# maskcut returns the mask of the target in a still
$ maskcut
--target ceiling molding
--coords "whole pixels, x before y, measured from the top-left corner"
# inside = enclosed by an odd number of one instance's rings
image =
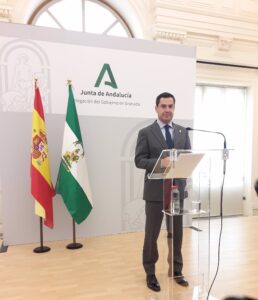
[[[172,31],[171,31],[159,29],[155,31],[154,38],[156,40],[163,40],[172,41],[180,43],[182,43],[186,40],[187,36],[187,34],[186,32]]]

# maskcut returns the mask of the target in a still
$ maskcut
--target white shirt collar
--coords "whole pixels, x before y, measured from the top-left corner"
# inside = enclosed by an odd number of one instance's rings
[[[157,118],[157,122],[160,127],[160,128],[164,128],[165,125],[168,125],[164,123],[160,120],[158,119]],[[172,128],[173,128],[173,124],[172,121],[169,123],[167,124]]]

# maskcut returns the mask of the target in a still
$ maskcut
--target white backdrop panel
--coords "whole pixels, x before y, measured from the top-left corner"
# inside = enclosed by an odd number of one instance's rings
[[[86,153],[93,196],[94,208],[88,219],[84,223],[77,227],[78,237],[142,230],[144,222],[144,203],[142,199],[143,171],[135,168],[133,161],[134,151],[138,130],[152,122],[155,117],[154,107],[156,95],[166,90],[176,96],[176,117],[179,124],[187,126],[192,126],[195,79],[195,49],[180,45],[171,45],[148,41],[108,37],[14,24],[0,24],[0,135],[1,139],[0,176],[3,211],[4,239],[6,244],[37,242],[39,238],[38,218],[34,214],[34,201],[30,194],[30,179],[29,175],[31,134],[31,124],[34,92],[33,78],[38,76],[46,117],[46,122],[50,154],[52,180],[55,185],[60,159],[67,100],[67,92],[66,79],[72,79]],[[70,239],[72,230],[70,217],[65,209],[60,196],[55,196],[54,201],[55,226],[53,230],[45,229],[45,240]],[[104,64],[108,64],[116,82],[117,89],[104,84],[112,79],[106,71],[99,86],[94,87]],[[123,97],[122,94],[131,96]]]

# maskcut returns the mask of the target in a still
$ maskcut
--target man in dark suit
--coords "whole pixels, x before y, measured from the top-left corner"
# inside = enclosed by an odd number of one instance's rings
[[[151,125],[139,131],[135,153],[135,163],[137,167],[146,170],[143,197],[145,204],[146,221],[145,226],[145,236],[143,250],[143,264],[146,275],[147,286],[154,291],[160,291],[160,286],[155,274],[155,265],[158,259],[158,255],[157,241],[160,231],[163,218],[163,180],[152,180],[148,179],[148,175],[153,169],[163,149],[190,149],[191,147],[188,132],[185,128],[172,122],[175,109],[175,97],[171,94],[166,92],[157,96],[155,109],[157,114],[158,119]],[[183,262],[181,250],[183,233],[182,215],[173,216],[173,236],[174,260],[173,264],[174,274],[170,274],[171,268],[171,264],[168,276],[173,276],[177,283],[183,286],[188,286],[188,283],[182,274]],[[168,245],[171,245],[172,234],[170,229],[171,225],[171,217],[167,216],[168,238]],[[185,180],[181,180],[181,185],[179,180],[179,186],[181,206],[184,198],[182,191],[184,190]],[[169,166],[170,162],[170,158],[166,157],[161,160],[161,168],[165,168]],[[170,264],[173,262],[167,260]]]

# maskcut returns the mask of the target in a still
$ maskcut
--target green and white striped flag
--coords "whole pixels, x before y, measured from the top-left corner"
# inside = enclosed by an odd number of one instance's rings
[[[69,94],[63,142],[62,150],[62,154],[56,186],[56,193],[61,195],[66,206],[69,212],[77,224],[79,224],[84,221],[92,210],[92,200],[87,169],[85,156],[78,118],[71,83],[69,81]]]

